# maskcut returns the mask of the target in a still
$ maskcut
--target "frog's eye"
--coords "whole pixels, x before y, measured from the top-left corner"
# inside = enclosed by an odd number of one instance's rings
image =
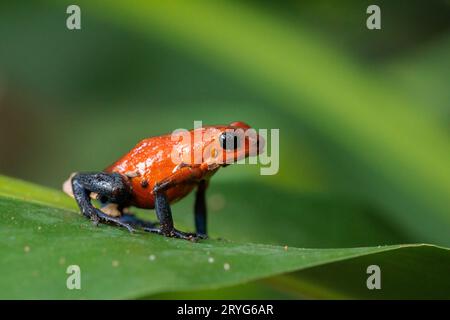
[[[234,133],[228,132],[223,132],[219,137],[219,141],[222,148],[226,150],[235,150],[239,148],[240,140]]]

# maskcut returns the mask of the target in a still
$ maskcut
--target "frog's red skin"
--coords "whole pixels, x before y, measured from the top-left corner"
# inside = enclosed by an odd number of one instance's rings
[[[128,177],[130,183],[132,188],[132,194],[131,205],[142,208],[154,209],[155,205],[153,190],[156,184],[164,182],[173,183],[173,187],[169,188],[166,193],[168,199],[170,203],[176,202],[191,192],[200,181],[204,180],[208,182],[209,178],[224,164],[219,165],[209,162],[204,162],[197,164],[185,164],[181,167],[172,161],[172,153],[174,148],[189,148],[192,153],[199,152],[204,152],[205,148],[213,143],[219,134],[227,129],[242,129],[245,131],[251,127],[241,122],[234,122],[228,126],[224,125],[199,128],[190,131],[191,141],[194,141],[194,133],[204,133],[206,129],[213,133],[201,139],[201,143],[194,144],[183,144],[183,141],[173,141],[170,134],[145,139],[141,141],[131,150],[125,155],[113,164],[105,169],[104,172],[111,173],[116,172]],[[249,155],[249,142],[247,138],[245,148],[239,151],[222,151],[230,153],[237,159],[241,159]],[[262,138],[258,136],[258,143],[261,144]]]

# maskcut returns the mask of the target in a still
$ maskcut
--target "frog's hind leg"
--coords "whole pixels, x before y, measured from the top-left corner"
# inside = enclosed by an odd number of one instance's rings
[[[157,223],[145,220],[139,218],[134,214],[128,213],[126,209],[123,210],[123,214],[120,218],[120,221],[127,223],[134,227],[143,228],[154,228],[160,223]]]
[[[126,228],[131,232],[135,231],[131,224],[121,220],[121,217],[117,217],[111,216],[94,207],[91,202],[90,194],[94,193],[98,194],[98,199],[104,202],[115,204],[120,208],[126,207],[130,201],[131,197],[131,188],[128,183],[127,178],[117,173],[107,173],[102,172],[98,173],[78,173],[73,176],[71,180],[72,188],[74,197],[80,209],[84,216],[90,219],[97,225],[99,222],[113,224]]]

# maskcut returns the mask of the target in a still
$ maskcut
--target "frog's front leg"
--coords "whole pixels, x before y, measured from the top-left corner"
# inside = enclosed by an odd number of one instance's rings
[[[198,168],[184,167],[169,177],[158,183],[156,183],[153,189],[153,193],[155,198],[155,210],[160,223],[160,228],[143,228],[147,231],[163,235],[168,237],[172,237],[195,241],[199,238],[197,234],[193,233],[188,233],[177,230],[174,226],[172,214],[169,201],[166,192],[171,188],[183,183],[191,183],[198,178],[201,173]]]
[[[155,207],[156,213],[160,223],[160,227],[144,228],[145,231],[156,233],[168,237],[173,237],[188,240],[197,241],[197,235],[193,233],[188,233],[177,230],[174,226],[173,221],[170,205],[166,195],[165,191],[155,191]]]

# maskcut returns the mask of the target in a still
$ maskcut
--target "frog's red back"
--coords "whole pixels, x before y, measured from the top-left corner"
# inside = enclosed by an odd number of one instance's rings
[[[133,191],[133,201],[132,205],[143,208],[154,208],[154,198],[152,191],[155,184],[171,175],[176,167],[176,163],[173,162],[171,156],[173,148],[177,142],[172,140],[170,135],[165,135],[161,136],[148,138],[141,141],[131,150],[125,155],[103,171],[108,172],[117,172],[129,178]],[[167,191],[167,196],[170,202],[174,202],[180,199],[189,193],[196,186],[192,184],[184,184]]]

